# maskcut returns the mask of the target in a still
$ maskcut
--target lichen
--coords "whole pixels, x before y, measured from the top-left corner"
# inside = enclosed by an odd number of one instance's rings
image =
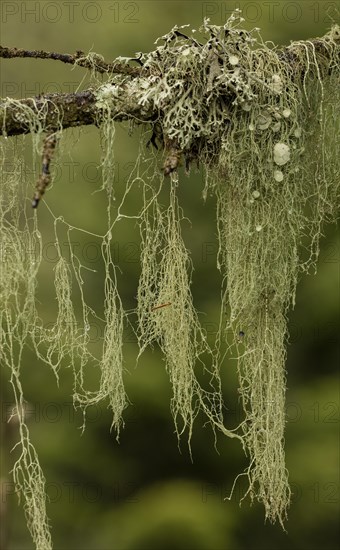
[[[23,150],[20,146],[6,143],[6,153],[1,156],[2,179],[0,189],[0,225],[1,243],[0,312],[1,327],[0,336],[0,354],[1,364],[9,369],[10,377],[14,400],[13,414],[17,420],[19,439],[14,448],[19,455],[12,469],[15,486],[19,499],[23,504],[29,530],[36,547],[48,550],[52,547],[46,508],[45,480],[35,448],[31,441],[29,430],[25,416],[25,402],[21,380],[22,356],[27,342],[34,340],[36,328],[39,324],[35,301],[37,275],[42,255],[40,234],[35,220],[30,222],[22,212],[24,193],[22,188]]]
[[[290,499],[290,491],[284,456],[284,424],[285,369],[288,309],[294,306],[298,275],[315,267],[318,256],[322,222],[334,218],[339,208],[339,162],[334,139],[339,133],[339,103],[337,91],[339,84],[339,44],[335,42],[333,29],[318,45],[329,50],[329,59],[319,58],[313,42],[293,42],[283,53],[262,42],[257,29],[248,32],[240,28],[240,14],[236,13],[221,27],[204,22],[201,32],[206,36],[204,43],[183,34],[183,27],[177,27],[161,38],[163,44],[144,57],[144,68],[151,76],[141,87],[135,79],[129,88],[141,105],[150,104],[162,114],[159,122],[164,145],[177,143],[185,158],[187,167],[195,160],[206,168],[206,192],[216,193],[219,242],[218,264],[225,282],[222,310],[230,313],[222,320],[219,336],[220,343],[231,329],[233,347],[240,331],[245,334],[239,354],[238,368],[241,394],[245,415],[241,430],[250,465],[248,472],[250,496],[264,503],[266,517],[283,525]],[[166,308],[160,313],[164,319],[171,315],[171,308]],[[150,323],[151,334],[160,327]],[[153,263],[150,273],[157,268],[154,254]],[[159,301],[171,300],[165,294]]]
[[[45,481],[24,417],[24,397],[20,374],[25,345],[35,350],[37,357],[52,367],[58,379],[61,365],[71,365],[74,373],[74,401],[84,408],[105,401],[111,407],[117,438],[123,423],[123,412],[128,403],[123,381],[123,327],[126,316],[118,289],[115,265],[111,250],[116,224],[125,217],[139,222],[142,237],[141,270],[136,307],[139,355],[149,346],[160,346],[172,387],[171,409],[178,437],[186,430],[190,443],[195,418],[201,409],[215,429],[240,440],[249,459],[247,494],[264,504],[266,517],[283,525],[291,497],[284,453],[287,321],[288,310],[294,306],[299,274],[315,270],[323,222],[336,219],[340,203],[339,129],[339,27],[335,26],[326,36],[316,41],[293,42],[281,51],[262,41],[258,29],[244,31],[239,10],[222,26],[212,25],[207,18],[200,30],[201,40],[184,34],[185,27],[176,27],[157,41],[155,51],[138,56],[142,65],[139,75],[108,75],[105,84],[95,78],[96,54],[89,54],[103,151],[101,191],[107,195],[107,231],[97,235],[72,225],[48,210],[54,225],[57,259],[54,276],[57,310],[55,320],[48,329],[38,315],[36,294],[37,278],[42,259],[42,237],[38,228],[38,214],[28,214],[24,201],[33,186],[20,178],[22,151],[9,141],[3,128],[3,179],[0,191],[0,229],[2,238],[0,294],[1,338],[1,362],[9,368],[19,426],[19,458],[13,470],[16,487],[24,502],[28,525],[37,548],[51,548],[44,490]],[[183,156],[188,171],[194,162],[205,167],[205,194],[215,195],[219,249],[217,264],[223,275],[221,322],[214,350],[209,348],[191,293],[191,260],[180,233],[184,217],[178,202],[178,167]],[[121,199],[115,204],[114,161],[115,112],[124,117],[126,104],[143,114],[153,112],[151,144],[163,148],[167,157],[160,175],[159,163],[141,141],[141,149]],[[87,306],[82,274],[84,267],[70,245],[72,230],[90,235],[101,243],[101,259],[104,272],[104,301],[101,314]],[[226,342],[229,352],[237,346],[240,395],[245,415],[239,427],[229,431],[223,423],[221,383],[219,371],[223,356],[219,353]],[[41,134],[47,130],[47,103],[40,99],[40,112],[33,99],[30,106],[8,98],[0,104],[3,121],[8,108],[32,135],[33,155],[41,153]],[[89,348],[88,328],[90,315],[105,323],[101,355],[96,357]],[[145,198],[139,216],[125,213],[125,200],[137,182]],[[100,374],[99,389],[87,389],[87,366],[96,366]],[[170,175],[168,205],[163,207],[158,194],[164,183],[164,174]],[[68,233],[70,258],[63,255],[58,232],[60,227]],[[81,320],[75,315],[75,291],[80,299]],[[208,383],[204,389],[200,382],[199,370],[207,375]],[[55,116],[61,133],[63,113],[56,110]],[[10,158],[11,170],[4,168]],[[136,128],[138,118],[130,126]]]
[[[177,196],[178,178],[172,174],[170,183],[168,208],[164,210],[159,203],[155,192],[144,193],[145,205],[141,222],[142,247],[141,260],[141,272],[137,297],[138,337],[141,354],[147,346],[158,344],[164,354],[166,369],[169,375],[173,391],[171,407],[178,437],[187,429],[189,445],[192,433],[194,419],[200,410],[206,413],[213,426],[222,422],[221,412],[222,402],[220,391],[220,382],[218,370],[209,371],[209,359],[212,355],[195,309],[191,292],[191,262],[181,234],[182,215]],[[210,373],[210,390],[203,389],[198,380],[196,372],[198,362],[204,367],[205,372]]]

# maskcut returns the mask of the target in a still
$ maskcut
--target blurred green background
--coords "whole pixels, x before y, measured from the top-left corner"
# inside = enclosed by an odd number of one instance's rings
[[[339,376],[339,272],[340,238],[336,226],[326,226],[317,273],[300,280],[295,310],[290,314],[290,344],[288,348],[286,454],[293,494],[286,534],[278,525],[265,524],[262,506],[239,500],[246,487],[241,477],[231,501],[225,501],[234,479],[248,465],[238,442],[218,436],[216,453],[212,431],[198,417],[192,441],[192,463],[184,436],[179,450],[169,407],[171,391],[159,350],[147,351],[135,369],[137,347],[131,331],[125,331],[125,383],[131,404],[125,413],[125,426],[118,444],[110,431],[111,417],[106,407],[89,409],[86,431],[81,435],[82,416],[72,408],[72,377],[70,369],[61,370],[59,388],[52,372],[28,352],[23,365],[23,389],[31,411],[29,426],[47,480],[48,510],[56,550],[177,550],[262,549],[331,550],[338,547],[339,484]],[[155,39],[177,25],[189,23],[197,29],[206,15],[216,24],[223,24],[235,7],[244,7],[245,27],[261,27],[264,38],[279,44],[324,34],[337,16],[334,2],[196,2],[192,1],[86,2],[3,2],[1,6],[1,45],[72,53],[78,49],[97,52],[109,60],[153,49]],[[102,193],[92,194],[99,188],[101,151],[98,130],[93,127],[65,132],[53,188],[44,197],[55,216],[62,215],[68,223],[96,233],[103,233],[106,203]],[[217,246],[214,201],[210,198],[204,206],[202,199],[203,177],[200,173],[180,177],[180,203],[189,222],[183,223],[183,234],[193,260],[193,297],[203,325],[213,337],[218,321],[221,278],[216,268]],[[85,71],[55,62],[22,59],[2,61],[1,96],[28,97],[41,93],[86,88],[88,81]],[[6,370],[1,370],[2,408],[1,475],[8,493],[3,493],[1,507],[6,515],[7,547],[3,550],[22,550],[32,548],[22,509],[17,504],[9,471],[14,465],[10,449],[17,442],[16,425],[6,423],[7,409],[13,403]],[[134,308],[139,271],[139,231],[135,223],[125,220],[118,225],[114,236],[113,257],[119,268],[119,289],[125,309]],[[52,280],[55,257],[53,247],[53,220],[43,202],[37,211],[44,240],[44,257],[39,284],[40,311],[45,322],[52,321],[56,311]],[[97,255],[101,242],[74,230],[71,237],[84,264],[98,272],[85,272],[85,298],[100,314],[103,297],[103,266]],[[121,195],[138,148],[139,132],[129,137],[127,126],[117,128],[115,153],[117,201]],[[226,409],[225,418],[227,426],[235,425],[240,418],[235,361],[226,361],[222,371]],[[127,202],[126,213],[138,212],[139,190]],[[96,346],[97,333],[91,335]],[[96,374],[89,375],[95,385]],[[61,242],[67,238],[61,231]]]

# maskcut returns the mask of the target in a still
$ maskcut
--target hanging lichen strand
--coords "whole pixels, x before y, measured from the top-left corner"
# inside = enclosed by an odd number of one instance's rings
[[[14,401],[11,414],[18,426],[18,441],[12,450],[14,456],[18,455],[12,470],[15,487],[19,500],[23,502],[28,527],[37,550],[49,550],[52,546],[46,507],[45,479],[34,444],[32,443],[26,417],[27,404],[25,400],[21,377],[22,365],[27,348],[34,350],[38,358],[52,368],[58,381],[60,367],[70,365],[74,373],[74,405],[81,405],[85,413],[88,406],[107,401],[113,413],[112,425],[115,429],[118,438],[122,420],[122,413],[127,404],[127,400],[122,379],[123,309],[117,290],[115,270],[111,255],[112,229],[115,221],[111,222],[112,188],[106,183],[112,176],[113,163],[105,160],[103,187],[107,192],[108,230],[104,235],[90,234],[92,238],[99,238],[102,244],[102,260],[105,272],[104,291],[104,334],[101,358],[94,356],[89,349],[90,318],[99,322],[103,319],[85,303],[86,291],[83,287],[83,270],[87,269],[74,252],[70,235],[71,231],[88,232],[70,225],[61,217],[55,217],[49,209],[53,222],[57,260],[54,269],[54,281],[57,310],[55,321],[47,324],[39,315],[37,309],[37,281],[43,258],[44,236],[39,232],[37,213],[31,210],[32,180],[25,176],[27,168],[24,161],[25,137],[14,141],[10,140],[3,141],[1,146],[0,225],[1,242],[0,255],[0,355],[1,365],[9,369]],[[33,148],[33,164],[41,155],[41,140],[43,129],[38,123],[38,113],[25,107],[25,114],[29,117],[31,129],[39,130],[32,134]],[[99,389],[95,391],[86,389],[86,377],[85,366],[96,365],[101,372]],[[67,228],[68,248],[64,256],[58,230]],[[113,125],[112,121],[104,125],[104,140],[113,139],[114,129],[106,127]],[[78,301],[82,318],[76,317],[74,291],[78,294]]]
[[[208,186],[216,192],[218,204],[217,214],[220,246],[219,265],[225,277],[225,301],[229,307],[229,316],[224,327],[233,331],[236,341],[238,334],[245,334],[238,365],[242,401],[246,416],[243,426],[244,440],[250,459],[249,476],[251,497],[264,503],[266,515],[271,521],[284,519],[290,498],[290,492],[284,456],[285,396],[285,368],[288,308],[294,306],[295,294],[299,271],[306,271],[314,265],[318,255],[322,221],[329,218],[339,208],[339,190],[340,174],[336,143],[339,132],[339,77],[326,80],[324,67],[318,67],[314,47],[291,44],[293,61],[287,64],[274,52],[263,49],[248,54],[249,68],[256,77],[251,90],[255,97],[232,112],[228,129],[221,138],[221,147],[216,165],[208,173]],[[305,66],[305,75],[294,78],[294,63]],[[242,68],[243,58],[242,51],[239,62]],[[335,137],[332,144],[328,135]]]
[[[12,472],[15,485],[19,500],[23,502],[28,527],[36,548],[48,550],[52,547],[46,508],[45,480],[35,448],[31,441],[26,419],[26,406],[21,381],[22,357],[26,341],[34,339],[38,320],[35,304],[35,294],[37,273],[41,259],[41,241],[35,219],[31,224],[23,214],[25,191],[22,185],[22,176],[24,172],[23,149],[12,143],[11,146],[6,143],[6,155],[2,154],[0,196],[0,231],[1,237],[0,262],[0,317],[1,321],[0,340],[0,356],[1,364],[9,369],[14,401],[11,416],[18,426],[19,440],[14,447],[12,456],[16,457]]]
[[[111,427],[115,429],[117,438],[123,425],[123,419],[122,414],[128,403],[123,380],[123,332],[124,310],[117,288],[116,269],[112,257],[112,243],[114,236],[114,227],[120,218],[120,210],[129,191],[128,185],[121,203],[118,207],[118,213],[116,217],[113,216],[113,206],[115,199],[113,186],[114,176],[114,148],[115,127],[110,114],[110,106],[102,105],[102,109],[105,114],[104,120],[101,126],[101,135],[103,148],[102,169],[102,190],[107,193],[107,230],[104,236],[95,235],[101,239],[101,250],[105,273],[104,288],[104,319],[105,323],[103,339],[102,356],[97,363],[101,371],[100,386],[98,391],[85,390],[84,385],[85,374],[84,367],[87,361],[80,361],[80,367],[78,371],[74,370],[75,380],[75,386],[74,401],[84,406],[84,414],[88,406],[98,404],[108,399],[113,416]],[[72,261],[78,285],[82,295],[83,321],[85,331],[89,329],[88,314],[90,310],[86,304],[82,289],[82,279],[80,271]],[[96,317],[95,312],[90,312]]]
[[[213,426],[222,422],[220,384],[218,371],[209,372],[207,363],[211,355],[205,336],[200,326],[197,313],[194,307],[190,288],[191,278],[191,262],[182,238],[180,224],[182,217],[176,194],[178,183],[177,175],[171,175],[168,209],[164,210],[159,204],[156,192],[146,184],[144,190],[144,205],[141,223],[142,246],[141,265],[142,269],[138,289],[138,335],[141,354],[148,345],[158,344],[163,352],[173,391],[171,407],[178,437],[187,429],[189,448],[194,420],[200,409],[207,413]],[[209,375],[210,391],[202,388],[195,373],[199,361]]]
[[[205,44],[184,35],[178,27],[162,38],[164,44],[143,58],[145,70],[152,76],[134,80],[127,86],[142,106],[149,109],[150,103],[161,113],[155,137],[163,141],[168,156],[163,167],[166,174],[177,166],[173,153],[184,156],[188,168],[194,159],[206,168],[206,192],[216,192],[218,229],[220,247],[218,263],[225,280],[223,311],[227,313],[221,324],[218,341],[225,337],[231,328],[235,338],[228,342],[231,348],[240,339],[238,366],[241,396],[245,414],[241,430],[250,465],[247,471],[250,496],[264,503],[266,518],[283,523],[290,500],[290,492],[284,454],[285,398],[285,368],[288,308],[294,306],[298,273],[314,267],[318,255],[322,221],[334,219],[339,207],[340,170],[337,149],[339,129],[339,29],[336,25],[329,34],[318,42],[294,42],[281,53],[262,41],[256,29],[250,33],[240,29],[240,13],[235,13],[223,27],[205,24],[201,30],[207,35]],[[175,309],[172,305],[154,313],[157,319],[164,319],[165,330]],[[156,251],[149,242],[149,273],[157,269]],[[158,296],[154,303],[172,302],[173,298],[166,292]],[[152,333],[161,332],[160,321],[154,320],[148,330]]]

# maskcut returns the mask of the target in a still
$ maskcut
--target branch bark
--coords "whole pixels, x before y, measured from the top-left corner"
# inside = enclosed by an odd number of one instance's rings
[[[33,98],[25,99],[11,103],[5,103],[0,101],[0,118],[3,124],[3,134],[9,137],[29,133],[36,130],[31,125],[31,116],[20,108],[24,106],[29,107],[35,111],[46,132],[50,133],[58,130],[62,127],[64,129],[75,127],[90,125],[99,125],[103,117],[103,113],[96,105],[97,100],[93,89],[80,92],[63,94],[59,93],[47,94]],[[118,121],[122,121],[132,118],[137,118],[141,122],[147,122],[152,120],[154,115],[153,111],[148,111],[128,100],[122,104],[122,99],[117,99],[116,108],[112,109],[111,114],[112,118]]]

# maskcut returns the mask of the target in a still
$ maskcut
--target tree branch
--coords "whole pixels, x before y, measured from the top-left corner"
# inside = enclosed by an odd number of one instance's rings
[[[94,70],[99,73],[118,74],[123,74],[131,76],[139,76],[140,72],[140,67],[133,67],[119,63],[116,61],[109,63],[104,61],[104,59],[99,54],[90,54],[86,56],[84,52],[78,49],[75,54],[62,54],[55,52],[48,52],[41,50],[27,50],[0,46],[0,58],[8,59],[17,58],[51,59],[60,61],[67,64],[77,65],[81,67]],[[134,61],[140,62],[137,57]]]
[[[60,93],[48,94],[21,100],[12,100],[8,98],[0,100],[0,117],[3,135],[8,136],[14,136],[36,131],[41,128],[48,133],[58,130],[86,125],[99,124],[107,114],[99,107],[97,91],[89,89],[81,92],[60,94]],[[52,52],[37,51],[0,47],[0,57],[7,58],[26,57],[57,60],[67,63],[93,69],[101,73],[115,73],[128,76],[126,80],[114,83],[118,95],[113,100],[109,116],[118,121],[134,118],[141,122],[153,122],[160,114],[158,108],[152,106],[152,101],[141,104],[133,93],[124,93],[129,83],[135,77],[141,77],[141,85],[150,75],[150,69],[145,67],[132,67],[127,64],[107,63],[97,54],[86,56],[80,50],[73,54],[60,54]],[[319,65],[329,74],[333,71],[339,71],[339,63],[337,59],[340,39],[340,30],[336,24],[325,37],[306,41],[306,44],[312,45]],[[293,73],[301,75],[301,81],[304,77],[306,68],[300,63],[299,58],[292,47],[288,46],[278,50],[278,54],[282,60],[291,66]],[[37,116],[32,117],[32,109]],[[135,82],[138,88],[139,83],[137,78]],[[228,108],[233,109],[232,101]],[[330,64],[331,59],[336,62]],[[32,126],[37,123],[37,127]]]
[[[99,125],[103,118],[103,112],[96,104],[97,99],[93,90],[86,90],[81,92],[63,94],[59,93],[47,94],[33,98],[19,100],[7,100],[0,103],[0,119],[3,125],[3,134],[9,137],[37,131],[40,127],[32,128],[32,118],[30,114],[30,109],[34,110],[45,131],[49,133],[61,129],[90,125]],[[141,122],[152,121],[154,112],[143,109],[132,101],[117,99],[116,106],[111,109],[111,118],[120,121],[136,117]],[[30,107],[26,112],[23,107]]]

